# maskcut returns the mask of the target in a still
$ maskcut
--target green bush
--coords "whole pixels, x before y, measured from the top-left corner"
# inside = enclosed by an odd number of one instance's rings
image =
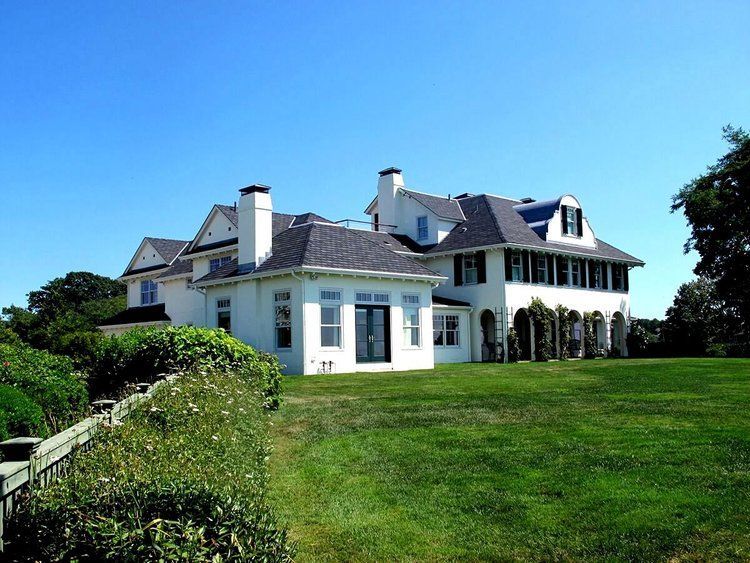
[[[527,310],[534,328],[535,357],[536,361],[547,361],[553,357],[553,346],[551,341],[552,327],[552,322],[554,318],[553,311],[548,307],[544,303],[540,298],[533,298]]]
[[[570,310],[566,307],[564,305],[558,304],[555,309],[558,321],[559,355],[560,360],[566,360],[570,358],[570,343],[573,324],[570,314]]]
[[[48,434],[42,409],[21,391],[7,385],[0,385],[0,441],[21,436],[32,436],[46,438]]]
[[[42,408],[48,427],[54,434],[83,417],[87,411],[89,403],[85,385],[80,374],[75,371],[72,361],[68,358],[32,348],[24,344],[14,345],[0,344],[0,384],[8,385],[20,390]]]
[[[585,312],[583,316],[584,318],[584,358],[591,359],[598,357],[600,355],[597,346],[597,337],[594,330],[594,313],[589,312]]]
[[[23,507],[8,530],[7,546],[10,556],[22,561],[88,560],[93,561],[209,561],[290,560],[291,550],[285,531],[279,527],[266,501],[269,415],[263,410],[264,393],[255,379],[248,379],[246,372],[201,371],[180,376],[176,381],[164,385],[123,425],[111,428],[89,452],[76,454],[66,477],[35,494]]]
[[[281,367],[275,356],[259,352],[220,329],[212,329],[181,326],[174,327],[135,329],[118,336],[104,339],[98,345],[90,368],[89,389],[92,397],[110,393],[126,384],[152,380],[162,373],[200,369],[239,369],[247,371],[246,375],[260,381],[267,400],[266,405],[270,408],[278,407],[280,400]]]

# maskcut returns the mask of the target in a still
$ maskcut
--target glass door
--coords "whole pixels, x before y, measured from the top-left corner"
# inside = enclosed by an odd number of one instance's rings
[[[356,359],[357,363],[368,362],[390,362],[390,342],[389,307],[381,306],[356,306],[355,311],[356,337]]]

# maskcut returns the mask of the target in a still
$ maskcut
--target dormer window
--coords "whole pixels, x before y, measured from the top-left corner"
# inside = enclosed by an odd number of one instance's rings
[[[152,280],[146,280],[141,282],[141,306],[156,304],[158,301],[158,295],[157,284]]]
[[[211,273],[231,262],[232,258],[231,256],[226,256],[218,258],[212,259],[211,258],[209,268]]]
[[[428,238],[428,220],[427,216],[422,216],[417,218],[417,240],[424,240]]]
[[[576,212],[575,208],[567,207],[566,210],[566,216],[567,228],[568,234],[573,234],[571,235],[578,236],[577,230],[576,219]]]
[[[578,237],[582,237],[582,212],[580,208],[563,205],[561,207],[562,230],[564,235]]]

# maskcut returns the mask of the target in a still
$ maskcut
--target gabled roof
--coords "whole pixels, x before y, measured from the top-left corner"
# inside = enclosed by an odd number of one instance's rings
[[[278,271],[287,271],[292,269],[311,268],[390,274],[397,276],[417,276],[441,279],[440,275],[411,259],[395,252],[372,240],[365,232],[346,228],[338,225],[313,222],[285,230],[273,239],[272,255],[251,274],[271,274]],[[236,259],[230,263],[206,275],[194,283],[202,283],[240,276]]]
[[[141,323],[164,322],[170,322],[171,318],[165,313],[165,304],[157,304],[148,306],[132,307],[120,312],[100,323],[100,327],[130,324]]]
[[[629,262],[642,265],[642,261],[598,239],[596,248],[549,242],[539,236],[518,210],[520,201],[485,194],[474,196],[463,197],[458,201],[467,220],[457,226],[438,244],[426,251],[424,255],[447,253],[474,248],[502,245],[537,248],[574,254]],[[523,209],[533,220],[538,215],[548,213],[553,201],[559,200],[549,200],[532,207]]]
[[[188,245],[191,241],[151,237],[145,237],[134,254],[122,276],[133,275],[157,270],[168,267],[181,253]],[[159,256],[164,260],[164,264],[140,268],[132,268],[133,262],[143,246],[147,243],[151,245]]]
[[[401,192],[414,199],[437,216],[446,219],[454,221],[464,221],[464,216],[460,206],[456,200],[441,196],[432,195],[401,188]]]

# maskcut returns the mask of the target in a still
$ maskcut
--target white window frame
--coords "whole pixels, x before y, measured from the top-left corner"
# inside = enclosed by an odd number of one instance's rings
[[[222,297],[218,297],[215,302],[216,304],[216,317],[217,323],[216,325],[219,329],[219,317],[220,313],[229,313],[229,330],[227,330],[227,334],[232,334],[231,302],[231,298],[228,296],[224,296]]]
[[[602,278],[603,274],[603,270],[600,262],[594,262],[593,274],[594,280],[593,289],[603,289],[603,280]]]
[[[425,240],[429,238],[429,222],[427,216],[418,216],[417,219],[417,240]]]
[[[388,292],[368,290],[355,290],[355,302],[359,304],[367,304],[390,305],[390,293]]]
[[[140,286],[140,294],[141,306],[153,305],[158,303],[158,283],[153,280],[142,280]],[[146,290],[144,290],[144,284],[148,284]]]
[[[542,284],[548,284],[549,280],[548,275],[549,275],[548,268],[547,255],[539,254],[537,257],[537,262],[536,266],[537,270],[537,283]],[[544,277],[542,277],[542,272],[544,272]],[[540,263],[542,265],[540,268]]]
[[[229,256],[224,256],[216,258],[209,259],[209,272],[213,272],[224,266],[233,260],[230,254]]]
[[[613,289],[617,291],[624,291],[624,266],[621,264],[613,264],[612,275]]]
[[[516,282],[523,282],[523,256],[521,252],[513,251],[515,252],[511,252],[511,281]]]
[[[562,266],[560,276],[564,276],[564,286],[570,286],[570,272],[571,264],[570,259],[566,258],[562,261]],[[555,262],[555,268],[557,265],[557,259],[556,257]],[[559,277],[558,282],[559,284]]]
[[[464,285],[474,285],[478,283],[478,262],[477,258],[476,253],[467,253],[463,255],[462,263],[464,276],[463,275],[463,281]],[[471,270],[473,273],[473,281],[469,281],[469,275],[468,275]],[[470,267],[467,266],[467,262],[471,261],[473,265]]]
[[[422,342],[421,329],[421,307],[418,305],[409,305],[407,306],[402,306],[402,313],[403,339],[402,343],[404,349],[421,349]],[[416,318],[417,324],[411,324],[412,313],[407,315],[407,312],[416,312]],[[417,344],[413,344],[412,336],[416,332],[417,338]],[[409,339],[407,343],[407,330],[409,335]]]
[[[342,300],[343,290],[338,288],[321,288],[319,293],[320,303],[320,345],[322,349],[332,349],[339,350],[344,347],[343,338],[343,320]],[[339,345],[327,345],[323,344],[323,328],[333,328],[337,330]],[[323,322],[323,309],[333,309],[338,311],[338,323],[331,324]]]
[[[433,315],[433,346],[439,348],[461,348],[460,329],[460,315],[451,313],[439,313]],[[456,327],[457,328],[448,330],[448,317],[455,317]],[[449,331],[451,333],[455,333],[455,344],[447,344]],[[442,344],[435,344],[437,332],[441,335]]]
[[[567,234],[573,236],[577,237],[581,235],[576,231],[578,230],[577,219],[577,208],[568,206],[566,210],[566,215],[567,215],[565,219],[567,224]],[[571,218],[571,213],[572,215],[572,221]]]
[[[282,352],[286,352],[292,350],[293,346],[293,332],[292,296],[291,289],[281,289],[275,291],[273,300],[274,326],[274,350]],[[289,346],[279,346],[279,330],[288,328],[289,332]],[[278,310],[283,307],[288,307],[289,320],[280,323],[278,319]],[[288,326],[284,323],[288,322]]]
[[[581,287],[582,283],[580,263],[578,259],[571,259],[571,287]]]

